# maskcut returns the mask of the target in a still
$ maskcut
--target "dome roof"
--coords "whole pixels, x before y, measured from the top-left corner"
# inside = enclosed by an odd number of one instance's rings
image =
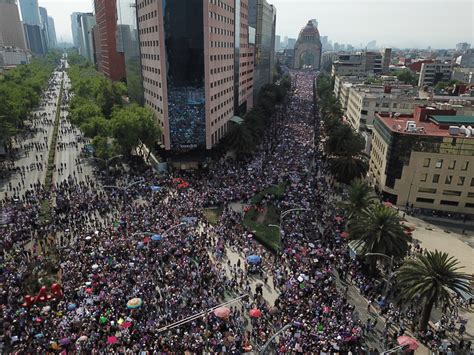
[[[319,42],[320,40],[320,35],[318,29],[314,25],[312,21],[310,19],[306,25],[306,26],[302,28],[299,34],[298,39],[299,42]]]

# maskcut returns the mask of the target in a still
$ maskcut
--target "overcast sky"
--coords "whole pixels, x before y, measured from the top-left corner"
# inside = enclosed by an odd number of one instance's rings
[[[357,46],[361,44],[365,46],[370,40],[376,40],[378,46],[415,47],[452,48],[459,42],[474,42],[474,0],[367,0],[363,1],[353,0],[267,0],[277,7],[277,34],[290,37],[297,37],[299,31],[309,19],[314,18],[318,19],[320,35],[327,35],[332,42],[347,43]],[[71,41],[70,13],[75,12],[91,12],[93,0],[39,0],[40,5],[47,8],[49,15],[53,17],[55,21],[58,40],[64,40]]]

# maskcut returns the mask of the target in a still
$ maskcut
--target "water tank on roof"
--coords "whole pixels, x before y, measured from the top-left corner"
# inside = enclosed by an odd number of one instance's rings
[[[415,125],[416,128],[416,124],[415,121],[407,121],[406,124],[405,130],[409,130],[408,129],[410,125]]]
[[[460,130],[459,126],[449,126],[449,130],[448,131],[450,135],[458,135]]]
[[[415,123],[410,123],[409,125],[408,123],[407,131],[410,132],[415,132],[417,131],[417,127]]]

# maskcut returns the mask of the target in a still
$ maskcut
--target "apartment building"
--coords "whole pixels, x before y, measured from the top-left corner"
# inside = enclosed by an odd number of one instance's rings
[[[248,9],[248,0],[186,0],[164,1],[137,0],[137,15],[145,104],[153,110],[163,131],[162,146],[165,150],[184,151],[198,149],[210,149],[220,141],[229,128],[229,122],[235,113],[244,113],[253,106],[254,45],[249,42]]]
[[[379,52],[371,52],[367,51],[354,54],[340,54],[333,63],[332,68],[332,76],[349,76],[353,75],[357,76],[364,75],[367,73],[378,74],[387,74],[389,71],[389,67],[391,60],[391,48],[386,48]]]
[[[369,177],[384,199],[397,205],[461,213],[474,214],[474,129],[474,116],[457,116],[455,110],[440,110],[433,107],[417,106],[413,113],[401,115],[377,114],[374,123],[369,173]]]
[[[424,62],[421,64],[421,68],[419,72],[419,78],[418,85],[419,87],[430,86],[436,85],[439,81],[448,81],[451,79],[451,75],[452,67],[451,63],[435,62]]]

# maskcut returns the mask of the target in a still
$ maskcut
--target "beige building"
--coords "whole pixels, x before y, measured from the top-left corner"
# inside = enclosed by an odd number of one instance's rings
[[[14,47],[26,50],[26,44],[25,37],[22,24],[21,24],[18,7],[16,0],[0,0],[0,46],[10,47]]]
[[[418,85],[419,87],[436,85],[435,84],[440,81],[448,81],[451,79],[451,75],[452,67],[451,63],[436,62],[430,63],[426,62],[421,65],[421,69],[419,74],[419,78]]]
[[[163,130],[162,147],[167,150],[175,150],[210,149],[219,142],[229,128],[229,120],[236,114],[243,114],[252,107],[254,58],[254,46],[249,43],[248,14],[248,0],[238,1],[235,9],[235,0],[193,0],[157,1],[139,0],[137,4],[137,10],[145,103],[154,111]]]
[[[388,85],[353,85],[348,90],[348,95],[347,99],[344,98],[344,93],[341,93],[341,101],[346,100],[347,102],[345,114],[347,121],[357,130],[371,128],[374,120],[377,113],[388,113],[407,114],[413,112],[414,107],[428,101],[425,99],[418,99],[417,90],[409,85],[398,85],[394,86]]]
[[[412,206],[418,208],[447,211],[452,212],[474,214],[474,129],[474,116],[458,116],[454,110],[438,110],[432,107],[415,107],[414,114],[395,117],[385,114],[378,114],[374,123],[369,173],[369,177],[384,199],[400,206]]]

